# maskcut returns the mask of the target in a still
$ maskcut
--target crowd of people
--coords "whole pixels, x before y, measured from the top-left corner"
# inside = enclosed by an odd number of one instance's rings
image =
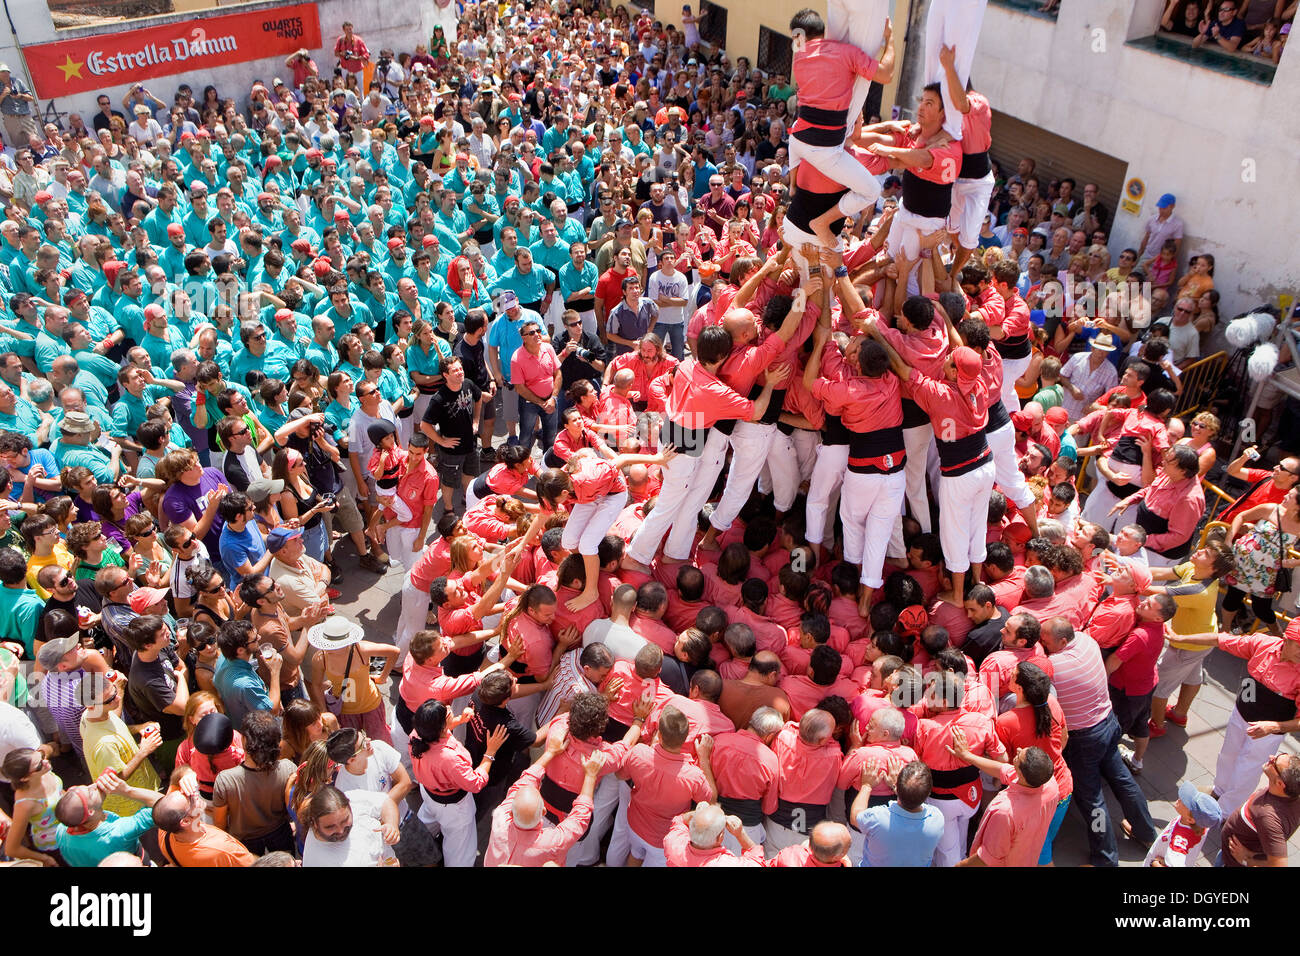
[[[1213,839],[1223,866],[1283,865],[1300,817],[1300,761],[1278,747],[1300,724],[1300,623],[1278,618],[1300,535],[1300,458],[1256,468],[1253,448],[1226,466],[1244,491],[1203,536],[1206,476],[1220,449],[1216,416],[1174,417],[1182,372],[1220,332],[1212,255],[1184,256],[1175,196],[1162,196],[1137,248],[1112,254],[1097,185],[1037,178],[1031,158],[1007,176],[991,161],[989,100],[960,82],[951,47],[908,121],[852,123],[836,85],[893,71],[893,40],[865,52],[828,38],[820,16],[800,10],[792,75],[766,75],[703,44],[689,6],[680,31],[642,12],[536,2],[464,5],[456,34],[376,56],[347,23],[325,74],[305,49],[239,96],[181,86],[170,105],[139,84],[91,118],[94,131],[6,122],[0,238],[0,830],[5,858],[30,865],[391,865],[439,855],[444,865],[855,866],[1046,866],[1062,827],[1085,831],[1090,864],[1117,866],[1121,839],[1148,846],[1147,865],[1189,866]],[[1188,714],[1215,648],[1247,662],[1210,793],[1184,783],[1171,821],[1154,820],[1134,775]],[[401,567],[396,631],[370,631],[333,607],[347,589],[378,619],[391,597],[376,577]],[[849,164],[851,189],[822,171]]]

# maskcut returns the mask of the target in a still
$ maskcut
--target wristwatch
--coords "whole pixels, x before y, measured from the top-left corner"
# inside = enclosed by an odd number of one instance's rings
[[[834,269],[834,276],[838,278],[848,277],[848,270],[846,265],[842,264]]]

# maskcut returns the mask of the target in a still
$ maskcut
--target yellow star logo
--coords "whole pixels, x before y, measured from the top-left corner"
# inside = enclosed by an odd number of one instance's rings
[[[83,63],[73,61],[70,55],[66,55],[64,63],[57,66],[64,74],[65,82],[75,79],[82,79],[81,71]]]

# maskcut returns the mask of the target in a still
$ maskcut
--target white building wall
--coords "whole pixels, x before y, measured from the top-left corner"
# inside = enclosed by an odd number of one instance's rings
[[[396,52],[412,52],[417,43],[426,42],[432,33],[436,6],[431,2],[396,3],[391,0],[317,0],[323,49],[311,50],[322,76],[330,75],[335,65],[333,46],[344,21],[352,20],[356,33],[364,38],[373,57],[382,47],[390,47]],[[179,13],[130,21],[103,28],[56,30],[44,0],[10,0],[9,6],[20,46],[129,31],[168,23],[200,21],[210,17],[271,9],[291,5],[293,0],[227,5],[195,12]],[[187,72],[145,80],[146,87],[170,105],[176,88],[183,82],[191,84],[198,98],[204,85],[215,85],[223,97],[232,97],[243,110],[253,78],[259,78],[269,85],[275,76],[288,77],[283,55],[210,69]],[[55,109],[64,114],[78,111],[88,123],[96,108],[98,91],[58,98]],[[9,63],[17,75],[30,78],[11,36],[0,42],[0,59]],[[119,111],[121,98],[132,84],[129,77],[125,83],[105,88]],[[43,112],[50,101],[40,100],[37,104]]]
[[[1183,256],[1208,251],[1216,258],[1216,285],[1223,297],[1220,310],[1227,316],[1282,294],[1300,294],[1300,262],[1294,238],[1300,219],[1300,112],[1295,95],[1300,88],[1300,52],[1284,53],[1271,86],[1265,86],[1182,61],[1126,46],[1124,40],[1152,35],[1163,7],[1162,0],[1063,0],[1056,23],[989,3],[971,76],[997,109],[1128,162],[1128,176],[1144,180],[1147,190],[1140,217],[1116,210],[1110,249],[1138,244],[1157,197],[1168,191],[1179,197],[1177,212],[1186,222]]]

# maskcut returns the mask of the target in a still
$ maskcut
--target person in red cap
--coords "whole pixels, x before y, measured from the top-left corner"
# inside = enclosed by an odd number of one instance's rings
[[[939,503],[944,518],[939,527],[946,568],[952,574],[952,603],[962,606],[967,571],[977,580],[986,554],[986,513],[996,473],[985,435],[989,397],[982,373],[983,362],[979,354],[965,345],[954,350],[943,363],[942,378],[930,378],[906,363],[888,342],[875,321],[866,326],[868,333],[885,347],[895,374],[903,381],[903,391],[930,415],[940,462]]]
[[[160,244],[162,251],[158,260],[169,281],[179,283],[189,274],[184,265],[188,249],[184,226],[179,222],[171,222],[166,226],[165,233],[166,243]]]

